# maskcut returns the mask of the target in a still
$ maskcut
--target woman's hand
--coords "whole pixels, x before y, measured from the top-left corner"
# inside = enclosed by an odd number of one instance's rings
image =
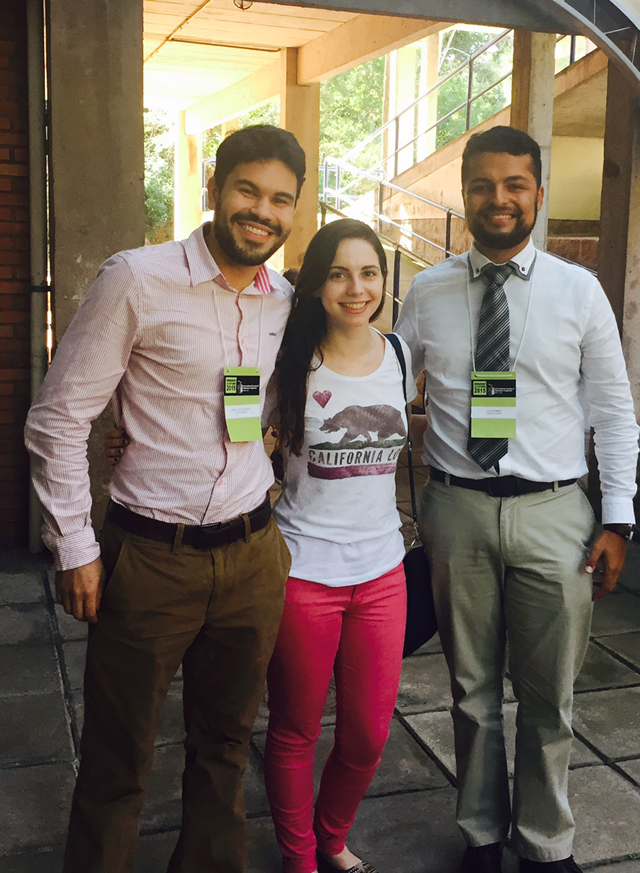
[[[107,463],[112,466],[116,466],[120,460],[130,442],[130,440],[123,428],[113,428],[106,433],[104,439],[104,452]]]

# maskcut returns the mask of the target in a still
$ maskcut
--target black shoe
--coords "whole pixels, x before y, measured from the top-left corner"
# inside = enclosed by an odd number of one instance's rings
[[[467,845],[460,866],[460,873],[501,873],[501,862],[503,847],[501,842],[476,847]]]
[[[537,862],[522,858],[519,861],[519,869],[520,873],[582,873],[581,868],[577,865],[572,856],[570,856],[566,859],[550,862]]]

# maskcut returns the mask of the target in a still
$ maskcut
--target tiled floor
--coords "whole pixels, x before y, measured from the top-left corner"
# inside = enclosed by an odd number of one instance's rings
[[[86,629],[53,605],[45,562],[21,553],[1,553],[0,564],[0,873],[59,873],[82,719],[82,674]],[[584,868],[619,873],[640,873],[640,747],[640,546],[631,544],[622,582],[616,592],[595,605],[592,640],[576,689],[574,727],[576,735],[570,777],[570,791],[577,824],[575,856]],[[349,840],[354,851],[365,853],[383,873],[446,873],[455,869],[463,844],[454,821],[455,770],[446,667],[436,638],[405,663],[400,693],[390,737],[381,766],[360,809]],[[177,677],[169,694],[157,740],[155,764],[143,815],[140,873],[162,873],[176,838],[180,812],[180,772],[182,764],[181,677]],[[250,848],[250,873],[278,873],[280,867],[262,781],[262,755],[267,713],[263,707],[256,723],[246,782]],[[316,776],[331,745],[335,701],[330,694],[318,748]],[[513,749],[516,705],[508,681],[505,686],[505,720],[509,749]],[[408,536],[411,528],[408,487],[401,481],[398,497]],[[516,871],[516,860],[507,853],[504,873]]]

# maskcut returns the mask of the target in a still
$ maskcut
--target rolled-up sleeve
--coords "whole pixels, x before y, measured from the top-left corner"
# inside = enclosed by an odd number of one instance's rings
[[[115,255],[102,266],[95,281],[59,345],[45,381],[30,410],[25,429],[25,442],[31,457],[33,482],[43,510],[43,540],[54,556],[57,569],[69,569],[87,564],[99,556],[99,549],[91,523],[91,504],[87,450],[87,441],[92,421],[102,412],[117,386],[127,366],[139,323],[139,293],[130,267],[123,255]]]
[[[594,280],[593,296],[581,348],[581,377],[589,412],[589,423],[594,429],[594,440],[602,493],[602,523],[630,523],[634,522],[633,499],[636,489],[636,468],[638,449],[638,431],[626,368],[614,314],[601,286]]]

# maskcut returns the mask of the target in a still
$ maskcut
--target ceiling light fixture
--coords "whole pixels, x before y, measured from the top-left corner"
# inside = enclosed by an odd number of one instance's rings
[[[233,0],[235,6],[240,9],[245,11],[249,9],[253,4],[253,0]]]

